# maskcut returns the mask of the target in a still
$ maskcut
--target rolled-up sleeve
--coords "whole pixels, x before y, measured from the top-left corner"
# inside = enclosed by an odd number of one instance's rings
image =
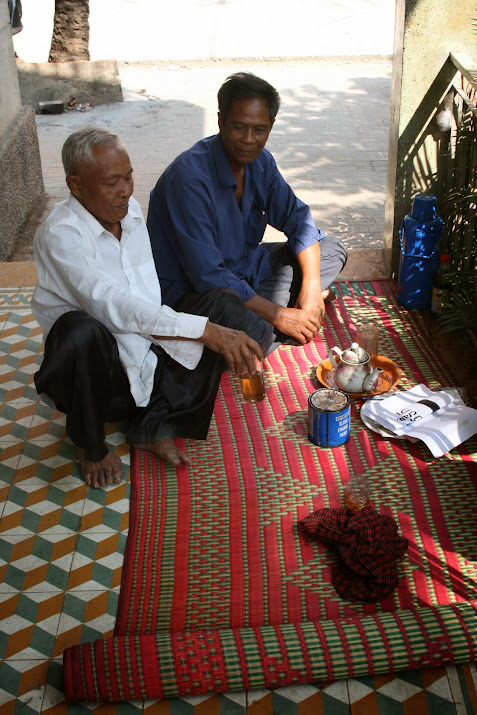
[[[268,223],[278,230],[283,232],[288,240],[289,247],[295,255],[299,253],[323,238],[324,234],[315,224],[309,206],[298,198],[280,173],[272,156],[267,151],[267,170],[268,186],[267,195]]]

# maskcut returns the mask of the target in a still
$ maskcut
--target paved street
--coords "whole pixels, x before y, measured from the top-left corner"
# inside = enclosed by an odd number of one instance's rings
[[[262,76],[276,86],[282,96],[282,106],[267,145],[274,155],[281,170],[298,195],[310,205],[317,224],[327,232],[343,239],[351,255],[345,275],[350,278],[384,278],[382,256],[391,79],[391,61],[386,59],[364,60],[356,57],[338,60],[325,59],[300,61],[220,61],[173,63],[149,62],[118,64],[125,102],[93,107],[89,113],[75,111],[59,115],[37,115],[37,123],[48,207],[67,195],[60,155],[62,143],[71,131],[85,123],[93,123],[107,126],[121,135],[130,153],[135,172],[135,194],[146,214],[149,194],[161,172],[176,155],[199,139],[216,132],[217,90],[224,79],[232,72],[244,69]],[[14,260],[29,260],[31,256],[31,240],[15,253]],[[277,240],[276,232],[269,230],[267,238]]]

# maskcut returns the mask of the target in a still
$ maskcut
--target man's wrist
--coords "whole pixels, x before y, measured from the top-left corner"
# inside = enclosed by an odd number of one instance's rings
[[[198,338],[199,342],[205,342],[206,334],[206,333],[210,332],[210,322],[209,318],[207,318],[202,335]]]
[[[321,279],[319,278],[307,279],[309,280],[303,279],[302,281],[301,288],[301,292],[311,292],[320,293],[322,292],[321,285]]]

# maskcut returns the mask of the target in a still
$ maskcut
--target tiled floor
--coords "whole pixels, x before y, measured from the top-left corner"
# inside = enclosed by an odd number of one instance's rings
[[[375,713],[417,715],[477,712],[477,677],[475,664],[355,679],[328,684],[283,688],[274,692],[263,691],[150,702],[125,703],[118,706],[67,705],[62,691],[62,652],[66,646],[112,634],[118,599],[122,562],[128,530],[128,474],[129,452],[119,425],[109,425],[107,441],[124,463],[125,482],[100,491],[86,488],[79,476],[76,449],[65,434],[65,417],[38,401],[32,378],[41,360],[41,333],[30,312],[31,288],[0,289],[0,601],[3,610],[0,625],[0,713],[86,713],[93,709],[103,713],[132,713],[142,711],[161,714],[237,715],[245,712],[257,715],[272,713],[314,715],[371,715]]]

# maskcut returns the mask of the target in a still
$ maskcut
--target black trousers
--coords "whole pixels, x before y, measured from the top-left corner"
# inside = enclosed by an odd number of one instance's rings
[[[161,347],[150,345],[158,359],[150,402],[147,407],[137,407],[130,392],[128,378],[120,362],[118,347],[114,336],[102,324],[81,310],[64,313],[55,323],[47,336],[43,363],[34,378],[37,392],[46,394],[52,399],[58,409],[67,414],[66,429],[75,445],[84,448],[87,460],[98,461],[106,455],[104,428],[106,422],[128,419],[127,441],[135,445],[145,444],[162,438],[175,436],[196,439],[206,439],[221,375],[227,366],[222,355],[205,348],[198,366],[192,371],[175,362]],[[211,321],[236,329],[244,329],[243,305],[237,293],[230,290],[212,290],[197,297],[193,313],[199,315],[208,315]],[[251,334],[261,345],[270,341],[269,329],[257,320]]]

